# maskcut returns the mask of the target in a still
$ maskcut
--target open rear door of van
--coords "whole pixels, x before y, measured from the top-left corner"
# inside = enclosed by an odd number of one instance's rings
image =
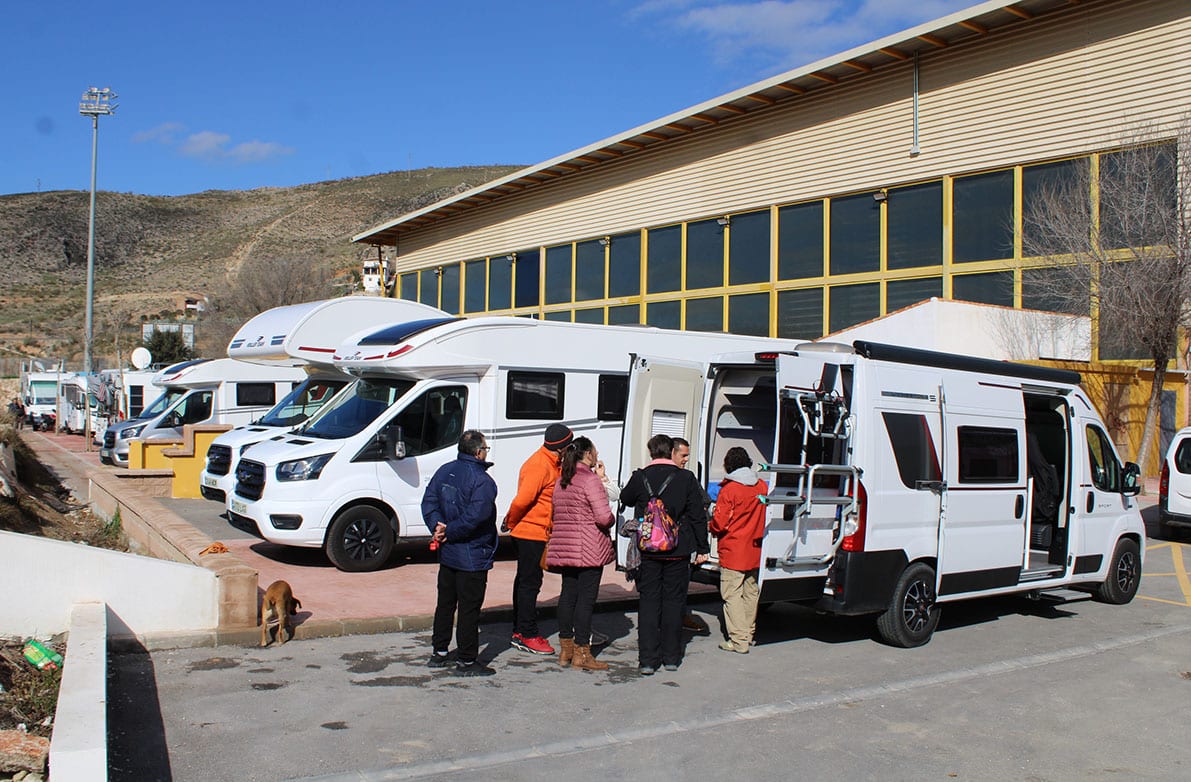
[[[702,446],[702,410],[708,367],[706,363],[648,356],[633,355],[632,359],[617,482],[622,487],[634,471],[650,462],[646,444],[655,433],[686,438],[691,444],[691,464],[698,464],[702,456],[698,451]],[[616,567],[623,570],[631,539],[619,533],[624,522],[632,518],[634,508],[623,508],[617,521],[616,550]]]

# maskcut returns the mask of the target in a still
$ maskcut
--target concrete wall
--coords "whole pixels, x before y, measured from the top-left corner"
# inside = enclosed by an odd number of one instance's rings
[[[69,628],[72,608],[76,603],[99,602],[108,604],[111,635],[191,632],[216,628],[218,616],[216,578],[213,572],[199,567],[16,533],[0,532],[0,593],[6,596],[0,609],[0,636],[42,636],[64,632]]]

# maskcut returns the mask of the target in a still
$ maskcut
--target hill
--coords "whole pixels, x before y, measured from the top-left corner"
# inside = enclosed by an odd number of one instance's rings
[[[111,366],[118,338],[125,351],[139,340],[139,321],[181,316],[185,298],[216,295],[244,262],[254,258],[289,258],[325,267],[349,282],[369,249],[351,244],[350,236],[384,221],[511,172],[511,166],[422,169],[323,182],[288,188],[264,188],[248,191],[214,191],[170,197],[107,192],[97,193],[94,322],[95,355]],[[81,367],[84,327],[89,193],[82,190],[0,196],[0,345],[9,359],[16,351],[30,355],[60,357]]]

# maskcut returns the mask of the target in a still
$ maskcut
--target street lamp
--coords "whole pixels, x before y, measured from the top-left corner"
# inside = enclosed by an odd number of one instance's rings
[[[90,87],[82,96],[79,106],[79,114],[92,117],[93,129],[88,246],[87,262],[84,367],[84,371],[89,374],[92,370],[93,314],[95,214],[98,122],[99,115],[111,115],[118,106],[109,102],[118,96],[109,87],[101,88]]]

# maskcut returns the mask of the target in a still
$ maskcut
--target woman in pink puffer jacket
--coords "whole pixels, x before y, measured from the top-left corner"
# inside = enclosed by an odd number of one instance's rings
[[[578,437],[564,451],[561,458],[561,474],[553,493],[552,528],[546,556],[546,565],[562,574],[562,588],[558,604],[560,651],[559,664],[587,670],[606,670],[608,665],[592,657],[590,643],[591,623],[603,569],[614,557],[609,531],[614,520],[604,485],[604,469],[594,445],[587,437]]]

